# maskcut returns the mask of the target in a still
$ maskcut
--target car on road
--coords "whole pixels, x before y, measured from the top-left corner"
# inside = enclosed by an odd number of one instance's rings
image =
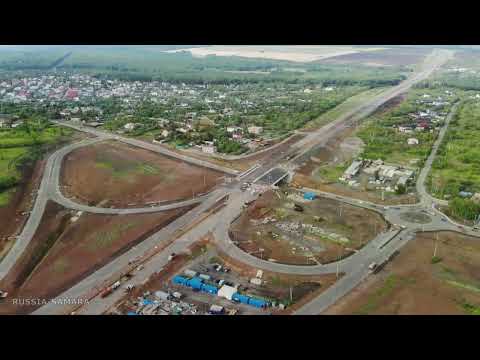
[[[443,222],[447,222],[448,221],[444,218],[441,218],[442,223]]]
[[[0,299],[3,299],[7,297],[8,296],[8,292],[2,291],[0,291]]]
[[[378,265],[376,264],[378,263],[372,262],[368,267],[369,271],[372,272],[376,269]]]
[[[176,256],[176,254],[175,253],[171,253],[168,258],[168,262],[169,261],[173,260]]]

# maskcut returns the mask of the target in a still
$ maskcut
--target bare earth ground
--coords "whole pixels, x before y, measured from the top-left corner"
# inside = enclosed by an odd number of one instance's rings
[[[322,62],[337,64],[347,64],[352,63],[359,64],[359,63],[370,66],[406,66],[420,63],[431,50],[427,49],[401,48],[395,49],[388,49],[369,52],[361,52],[337,56],[332,58],[326,59]]]
[[[367,281],[359,285],[356,289],[327,310],[324,314],[459,314],[480,313],[480,243],[479,239],[451,232],[439,232],[436,256],[440,258],[439,262],[432,264],[432,258],[435,247],[437,233],[422,233],[400,250],[400,254],[379,273],[370,277]]]
[[[0,288],[9,292],[9,299],[18,298],[42,298],[49,299],[56,296],[113,259],[126,251],[183,214],[191,208],[177,209],[155,214],[127,215],[113,215],[81,214],[77,220],[72,223],[72,218],[78,214],[49,201],[38,230],[22,256],[8,275],[0,284]],[[0,307],[0,313],[26,313],[34,310],[36,306],[16,306],[9,301]]]
[[[150,203],[186,199],[207,192],[217,184],[221,182],[222,173],[189,164],[148,151],[112,141],[78,149],[69,154],[65,158],[61,176],[63,185],[67,187],[64,193],[82,203],[118,207],[140,206]]]
[[[22,173],[22,179],[15,192],[6,206],[0,208],[0,260],[4,257],[13,244],[13,237],[20,233],[27,219],[27,215],[20,215],[24,212],[30,211],[34,203],[34,197],[32,197],[32,192],[39,187],[45,164],[48,157],[54,150],[68,143],[78,141],[90,136],[86,134],[78,132],[74,132],[70,140],[60,142],[54,146],[42,159],[37,161],[34,165],[24,166]]]
[[[371,48],[357,48],[349,46],[210,46],[210,47],[175,50],[165,51],[167,52],[190,51],[193,56],[203,57],[208,55],[227,56],[235,56],[251,58],[262,58],[280,60],[284,60],[296,62],[309,62],[336,56],[360,52],[373,51],[378,51],[381,47]]]
[[[379,214],[346,204],[341,205],[338,201],[322,198],[302,203],[294,201],[304,207],[304,211],[300,213],[286,207],[293,201],[285,198],[280,199],[272,192],[267,192],[244,212],[242,216],[232,225],[230,232],[233,240],[238,242],[239,247],[255,256],[265,259],[273,259],[280,263],[310,265],[328,263],[352,254],[352,249],[359,249],[379,233],[387,228],[387,224]],[[273,223],[261,224],[261,220],[273,217],[279,222],[299,222],[316,226],[321,228],[330,234],[336,234],[350,240],[344,243],[336,241],[326,236],[311,234],[305,231],[303,239],[277,228]],[[276,238],[273,234],[280,235]]]

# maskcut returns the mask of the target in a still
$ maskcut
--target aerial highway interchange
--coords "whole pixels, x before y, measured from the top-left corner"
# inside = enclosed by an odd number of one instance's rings
[[[255,268],[278,273],[302,275],[316,275],[338,273],[344,274],[335,284],[294,312],[299,315],[320,314],[339,299],[348,293],[370,274],[369,267],[371,263],[382,264],[414,237],[417,232],[448,230],[479,237],[478,233],[471,227],[459,225],[439,211],[438,206],[446,204],[444,200],[437,199],[428,194],[425,188],[425,181],[453,114],[457,108],[458,103],[452,108],[427,160],[418,177],[416,187],[421,202],[409,205],[381,205],[348,197],[306,188],[301,191],[313,191],[321,197],[332,199],[381,214],[391,227],[388,231],[380,234],[352,255],[339,261],[323,265],[290,265],[273,262],[250,255],[235,245],[229,235],[230,224],[242,213],[244,204],[258,198],[259,193],[243,192],[240,188],[245,183],[266,187],[274,185],[279,181],[290,176],[300,164],[304,155],[313,149],[323,146],[336,134],[347,127],[356,124],[389,100],[408,91],[416,83],[427,78],[451,57],[451,52],[443,50],[434,50],[421,67],[406,80],[330,123],[308,133],[285,151],[271,151],[253,167],[243,172],[168,150],[164,147],[119,135],[68,122],[55,121],[57,126],[69,127],[94,136],[88,139],[68,145],[54,152],[47,160],[33,208],[25,225],[12,248],[0,264],[0,279],[6,276],[27,247],[40,223],[48,201],[53,201],[68,209],[90,213],[123,215],[160,212],[195,204],[199,205],[91,274],[58,296],[75,298],[88,297],[89,303],[75,308],[49,303],[37,309],[33,314],[65,314],[73,311],[77,314],[103,314],[123,295],[118,291],[106,298],[98,296],[102,288],[114,282],[120,273],[130,267],[131,259],[145,257],[144,261],[135,263],[143,266],[131,276],[131,283],[140,283],[166,265],[170,254],[182,252],[199,239],[209,233],[213,235],[215,245],[231,258]],[[116,141],[152,151],[198,166],[206,167],[224,173],[225,180],[209,192],[189,199],[142,207],[128,208],[97,207],[79,203],[63,194],[60,179],[61,168],[65,156],[74,150],[107,140]],[[412,221],[404,214],[422,213],[428,217],[428,222],[421,224]],[[198,219],[217,203],[219,199],[223,199],[224,205],[219,211],[209,214],[196,223]],[[149,257],[144,256],[159,246],[163,248]]]

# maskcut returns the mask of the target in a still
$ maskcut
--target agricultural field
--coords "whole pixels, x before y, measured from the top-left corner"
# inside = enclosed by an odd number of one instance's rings
[[[211,55],[227,57],[233,56],[249,58],[283,60],[295,62],[309,62],[349,54],[380,51],[382,48],[375,48],[343,46],[220,46],[197,47],[189,49],[169,50],[166,52],[178,52],[189,51],[194,57],[203,57]]]
[[[448,232],[418,234],[416,239],[409,242],[391,262],[387,264],[383,270],[377,274],[373,275],[344,298],[325,312],[327,314],[374,314],[397,315],[443,315],[480,314],[480,244],[477,238],[470,237],[456,233]]]
[[[148,151],[112,141],[78,149],[69,154],[65,157],[61,175],[63,191],[68,196],[83,203],[106,207],[138,207],[150,204],[191,198],[196,195],[208,192],[217,184],[221,184],[224,174],[205,168],[189,164]]]
[[[452,120],[442,143],[438,150],[437,157],[432,165],[432,169],[427,180],[427,184],[433,196],[444,199],[450,199],[450,206],[447,212],[456,218],[474,220],[480,212],[480,205],[468,199],[460,198],[461,191],[473,194],[480,192],[480,151],[478,147],[480,136],[480,101],[476,99],[471,99],[460,105],[456,114]]]
[[[339,64],[361,64],[374,67],[379,67],[400,66],[410,68],[423,61],[425,57],[432,49],[424,48],[402,47],[398,46],[393,48],[383,49],[375,51],[366,51],[342,55],[323,60],[324,63]]]
[[[257,257],[281,263],[306,265],[325,264],[352,254],[354,249],[359,249],[379,233],[387,229],[388,225],[379,214],[333,200],[323,198],[319,198],[312,201],[304,200],[299,192],[289,189],[267,192],[244,212],[242,216],[233,223],[230,231],[230,235],[235,244],[247,252]],[[303,211],[294,208],[296,203]]]
[[[53,202],[49,202],[40,224],[39,228],[26,250],[7,277],[0,282],[0,287],[11,294],[11,298],[19,297],[51,299],[112,260],[188,211],[191,207],[166,211],[154,214],[128,215],[109,215],[87,214],[68,210]],[[0,313],[27,313],[34,310],[36,306],[19,306],[12,303],[7,303],[0,308]]]
[[[157,274],[153,274],[145,284],[137,287],[118,303],[107,313],[124,314],[130,313],[145,314],[149,312],[148,306],[143,305],[146,303],[159,305],[154,314],[208,314],[211,305],[216,305],[224,308],[224,314],[250,315],[272,314],[286,314],[290,313],[313,297],[324,291],[336,281],[336,275],[308,276],[301,276],[278,274],[262,271],[259,278],[257,270],[228,258],[222,253],[218,251],[211,239],[202,239],[184,254],[180,254]],[[186,276],[184,270],[192,271],[207,277],[203,282],[219,289],[224,284],[230,286],[237,286],[240,293],[270,302],[273,305],[265,309],[256,308],[250,305],[242,304],[217,296],[199,291],[194,291],[189,287],[173,284],[172,279],[175,275]],[[156,294],[159,290],[171,294],[176,292],[181,294],[181,299],[172,298],[168,300],[159,298]],[[249,281],[253,278],[260,280],[258,284],[253,284]]]
[[[461,90],[470,91],[480,91],[480,65],[479,56],[480,52],[478,50],[464,49],[464,50],[456,52],[454,58],[449,61],[437,74],[425,82],[430,86],[437,86],[439,85],[456,88]]]

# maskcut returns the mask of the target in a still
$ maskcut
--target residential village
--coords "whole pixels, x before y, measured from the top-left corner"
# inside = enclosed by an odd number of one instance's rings
[[[342,183],[346,183],[349,187],[358,188],[362,183],[367,189],[393,193],[394,192],[401,193],[405,193],[410,185],[414,184],[414,180],[418,169],[414,166],[411,167],[388,163],[381,159],[372,159],[359,157],[353,160],[339,179]],[[447,112],[446,107],[452,104],[452,99],[456,96],[451,90],[445,90],[444,95],[434,96],[427,93],[423,93],[414,101],[416,110],[400,117],[402,120],[400,122],[384,123],[383,126],[389,126],[400,135],[408,135],[404,140],[409,147],[414,147],[420,145],[419,134],[426,132],[434,133],[439,131],[444,122]]]
[[[279,83],[207,84],[198,83],[192,84],[152,81],[148,82],[99,79],[90,75],[58,73],[51,75],[0,80],[0,104],[14,104],[27,105],[46,110],[49,114],[57,119],[78,122],[133,136],[144,136],[151,141],[165,143],[182,148],[194,147],[206,153],[242,153],[255,150],[289,134],[294,130],[362,88],[351,86],[340,87],[315,85]]]

